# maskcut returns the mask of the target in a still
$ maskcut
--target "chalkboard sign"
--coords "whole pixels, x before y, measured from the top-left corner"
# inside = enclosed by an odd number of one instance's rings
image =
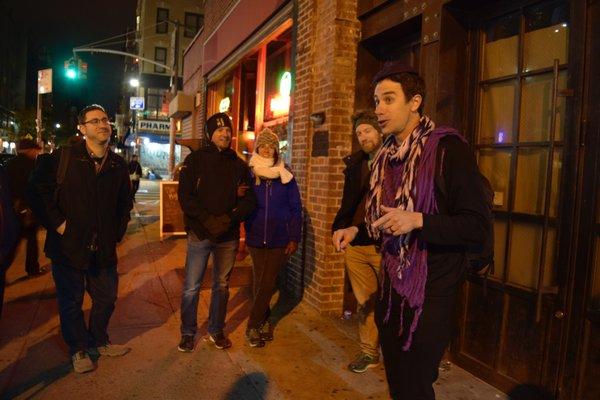
[[[178,199],[178,182],[174,181],[164,181],[160,183],[160,240],[162,241],[165,234],[182,235],[186,235],[183,219],[183,212],[181,209]]]

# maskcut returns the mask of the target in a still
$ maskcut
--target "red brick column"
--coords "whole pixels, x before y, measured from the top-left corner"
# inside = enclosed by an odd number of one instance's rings
[[[340,204],[343,187],[343,157],[351,152],[352,138],[350,117],[353,113],[356,69],[356,55],[360,29],[357,17],[357,0],[320,1],[310,0],[298,0],[297,33],[296,81],[293,104],[292,165],[299,183],[305,211],[305,242],[293,258],[289,281],[296,290],[304,289],[304,300],[324,313],[340,313],[342,308],[344,281],[344,267],[342,257],[334,251],[331,241],[331,224]],[[329,149],[326,156],[312,156],[314,131],[328,132]],[[325,112],[325,124],[313,128],[310,118],[310,113]]]

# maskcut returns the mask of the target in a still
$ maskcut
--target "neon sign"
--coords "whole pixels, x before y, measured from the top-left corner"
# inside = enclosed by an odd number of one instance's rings
[[[231,102],[229,97],[226,97],[222,99],[219,104],[219,112],[224,113],[228,111],[230,107]]]
[[[282,76],[280,80],[279,89],[279,94],[274,97],[270,100],[269,107],[273,117],[277,117],[289,114],[290,101],[290,97],[292,81],[292,76],[290,72],[286,71]]]

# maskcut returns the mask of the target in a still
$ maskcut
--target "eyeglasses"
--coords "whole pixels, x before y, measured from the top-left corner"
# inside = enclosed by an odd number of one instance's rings
[[[94,126],[101,124],[99,123],[105,124],[109,123],[109,119],[105,117],[100,119],[99,118],[95,118],[84,122],[83,124],[89,124],[96,125]]]

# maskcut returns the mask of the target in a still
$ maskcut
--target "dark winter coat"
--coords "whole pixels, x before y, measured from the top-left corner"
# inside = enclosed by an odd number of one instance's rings
[[[252,190],[238,191],[238,186],[243,185],[251,186],[248,165],[237,156],[236,152],[231,149],[220,151],[212,142],[208,145],[188,155],[180,171],[178,195],[180,204],[183,211],[186,230],[191,230],[200,239],[208,239],[218,242],[234,240],[239,238],[239,224],[255,209],[256,199]]]
[[[252,176],[252,189],[257,197],[258,206],[245,223],[246,237],[246,244],[251,247],[264,248],[284,248],[291,240],[299,244],[301,235],[302,215],[301,201],[298,186],[294,178],[286,184],[281,183],[281,179],[261,179],[259,185],[255,184],[254,176]]]
[[[66,265],[78,269],[87,269],[93,257],[97,266],[103,269],[117,264],[116,246],[125,234],[132,204],[130,197],[130,183],[127,165],[123,158],[109,150],[106,160],[101,170],[96,174],[94,162],[87,150],[85,141],[64,149],[60,149],[49,155],[43,155],[38,158],[28,184],[27,196],[32,210],[48,231],[44,250],[54,264]],[[57,187],[57,172],[62,151],[69,151],[68,164],[63,184]],[[56,229],[66,220],[66,228],[63,235],[57,234]]]
[[[343,195],[341,205],[334,219],[332,226],[332,233],[340,229],[347,228],[351,226],[358,226],[359,230],[357,236],[350,244],[354,246],[360,246],[371,245],[375,243],[364,227],[364,211],[359,209],[360,206],[364,209],[366,197],[369,189],[369,175],[368,162],[369,158],[368,154],[360,150],[342,159],[346,165],[344,172],[345,177]],[[359,222],[356,220],[357,211],[362,217]]]

